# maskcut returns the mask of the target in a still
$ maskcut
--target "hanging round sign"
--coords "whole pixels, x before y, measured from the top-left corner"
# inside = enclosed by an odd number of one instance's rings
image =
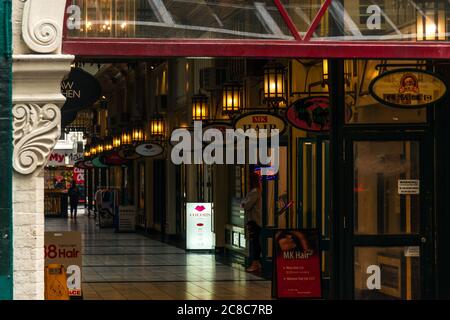
[[[141,154],[140,156],[136,151],[135,147],[131,145],[127,145],[129,146],[123,146],[119,151],[119,155],[122,159],[127,160],[135,160],[141,158]]]
[[[108,166],[103,163],[102,164],[101,157],[97,157],[92,160],[92,165],[96,168],[107,168]]]
[[[411,68],[409,69],[399,69],[386,72],[375,78],[369,85],[369,92],[377,101],[385,105],[398,108],[422,108],[439,102],[447,94],[447,87],[444,81],[436,75],[426,71]]]
[[[138,155],[145,157],[156,157],[164,153],[164,149],[161,145],[156,143],[148,142],[137,146],[135,150]]]
[[[291,125],[299,129],[314,132],[326,132],[330,130],[331,122],[330,101],[328,96],[315,96],[301,99],[294,102],[288,109],[286,113],[286,118]]]
[[[273,134],[273,130],[278,130],[279,134],[280,135],[284,134],[286,130],[287,126],[285,121],[282,117],[277,114],[261,111],[256,111],[254,112],[246,113],[237,118],[234,123],[234,129],[241,129],[245,132],[250,129],[254,129],[257,133],[258,132],[263,129],[267,130],[268,133],[271,137]]]
[[[103,163],[108,166],[121,166],[127,164],[128,161],[120,157],[119,153],[115,151],[111,152],[100,157],[102,162]]]

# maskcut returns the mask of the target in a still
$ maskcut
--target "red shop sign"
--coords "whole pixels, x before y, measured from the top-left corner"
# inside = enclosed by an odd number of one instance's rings
[[[274,255],[275,259],[274,274],[274,279],[275,293],[277,298],[305,299],[322,298],[321,265],[321,254],[319,246],[319,229],[300,229],[291,230],[287,229],[277,231],[274,238]]]
[[[330,130],[331,122],[330,114],[331,115],[329,96],[315,96],[298,100],[291,105],[286,112],[286,116],[289,123],[298,129],[315,132],[326,132]]]

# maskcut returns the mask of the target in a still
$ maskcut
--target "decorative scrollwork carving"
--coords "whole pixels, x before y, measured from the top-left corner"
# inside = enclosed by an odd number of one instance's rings
[[[14,148],[13,155],[13,167],[19,173],[26,175],[31,174],[45,165],[48,158],[55,146],[60,136],[60,131],[61,113],[59,107],[53,104],[47,104],[42,107],[36,104],[19,104],[14,106],[12,111],[14,120],[13,125],[14,132],[13,135]]]
[[[62,24],[64,13],[64,9],[65,1],[59,0],[54,0],[46,1],[44,6],[41,1],[40,1],[27,0],[24,5],[22,24],[22,35],[25,42],[30,49],[39,53],[53,53],[60,47],[62,40]]]

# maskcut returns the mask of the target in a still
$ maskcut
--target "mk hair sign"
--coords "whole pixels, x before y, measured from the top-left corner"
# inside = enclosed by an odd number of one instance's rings
[[[248,164],[270,166],[270,168],[262,168],[261,173],[263,175],[278,173],[279,169],[279,138],[280,132],[276,129],[270,130],[264,129],[256,130],[252,128],[246,130],[240,129],[227,129],[224,131],[214,128],[203,130],[203,126],[201,120],[194,122],[194,131],[192,132],[187,129],[180,129],[174,130],[171,137],[171,141],[174,145],[171,155],[171,160],[175,165],[190,164],[205,164],[210,165],[219,164],[225,164],[230,165],[237,164],[241,165]]]

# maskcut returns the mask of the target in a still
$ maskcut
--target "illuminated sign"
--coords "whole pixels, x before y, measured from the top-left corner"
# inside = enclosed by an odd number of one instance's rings
[[[379,102],[388,106],[400,108],[422,108],[438,102],[446,95],[447,91],[446,83],[437,76],[428,72],[416,69],[400,69],[386,72],[375,78],[371,83],[369,87],[370,94]]]
[[[186,224],[186,239],[187,243],[186,246],[187,250],[214,250],[214,234],[212,231],[213,216],[212,203],[186,203],[186,210],[187,217]]]

